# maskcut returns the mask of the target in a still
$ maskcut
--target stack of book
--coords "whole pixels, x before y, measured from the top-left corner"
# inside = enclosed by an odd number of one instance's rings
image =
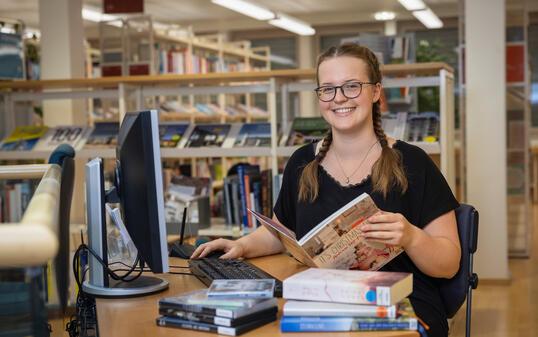
[[[276,320],[278,308],[277,299],[273,297],[274,280],[215,280],[208,289],[199,290],[159,300],[159,312],[162,316],[157,318],[157,326],[169,327],[210,332],[226,335],[236,336]]]
[[[281,332],[346,331],[395,330],[418,330],[418,322],[407,296],[412,292],[412,274],[408,273],[344,270],[311,268],[286,279],[283,283],[283,298],[290,299],[283,305],[283,316],[281,320]]]

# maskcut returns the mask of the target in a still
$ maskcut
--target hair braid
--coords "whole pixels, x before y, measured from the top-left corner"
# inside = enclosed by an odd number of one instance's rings
[[[319,187],[318,178],[318,173],[319,165],[325,157],[329,149],[332,142],[332,131],[330,127],[327,133],[323,140],[320,148],[314,159],[309,163],[304,168],[300,178],[299,185],[299,201],[307,201],[313,202],[317,198],[318,194]]]

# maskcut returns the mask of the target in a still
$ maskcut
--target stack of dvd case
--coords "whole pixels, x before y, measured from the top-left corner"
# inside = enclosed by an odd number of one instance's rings
[[[159,313],[163,316],[157,318],[157,325],[161,326],[210,332],[225,335],[236,336],[276,320],[278,308],[277,299],[273,297],[226,297],[222,296],[208,297],[208,290],[204,289],[160,299],[158,303]]]

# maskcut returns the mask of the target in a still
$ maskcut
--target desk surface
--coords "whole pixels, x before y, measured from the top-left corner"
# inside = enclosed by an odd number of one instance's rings
[[[113,336],[117,337],[126,336],[130,337],[141,336],[180,336],[184,335],[193,336],[216,336],[216,334],[180,329],[159,327],[155,324],[158,316],[158,299],[189,291],[200,289],[206,287],[196,277],[189,275],[162,274],[158,276],[167,279],[170,283],[169,289],[160,293],[145,297],[125,299],[97,299],[97,311],[99,335],[103,337]],[[284,254],[280,254],[248,260],[252,263],[263,269],[281,280],[307,268]],[[277,320],[240,336],[282,336],[291,337],[296,336],[305,337],[305,333],[281,333],[279,324],[282,313],[282,306],[285,300],[279,298],[279,315]],[[316,337],[337,336],[341,337],[350,335],[361,336],[391,337],[408,336],[419,337],[418,331],[379,331],[377,332],[358,332],[348,333],[344,332],[332,333],[316,333]],[[177,266],[187,266],[187,261],[177,258],[170,258],[170,265]],[[178,268],[171,268],[171,271],[180,272],[188,272],[188,269]]]

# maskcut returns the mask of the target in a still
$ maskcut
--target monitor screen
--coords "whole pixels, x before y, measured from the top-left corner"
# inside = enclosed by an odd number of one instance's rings
[[[164,216],[164,199],[162,177],[162,168],[159,141],[158,112],[154,110],[126,114],[120,127],[116,151],[117,165],[117,176],[116,181],[124,223],[141,257],[154,273],[164,273],[169,272],[168,256],[166,236],[166,228]]]

